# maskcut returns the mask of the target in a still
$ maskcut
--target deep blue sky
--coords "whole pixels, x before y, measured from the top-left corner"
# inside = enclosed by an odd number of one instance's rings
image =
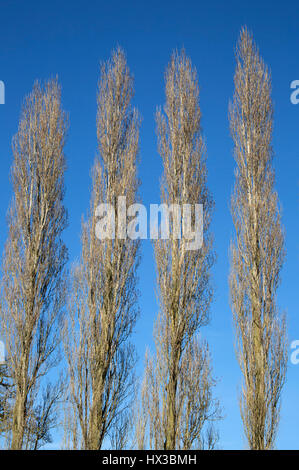
[[[244,448],[245,444],[239,414],[238,399],[241,377],[235,358],[233,344],[234,340],[228,290],[228,252],[232,226],[229,203],[233,182],[234,164],[227,115],[228,103],[233,94],[234,50],[240,28],[246,24],[253,33],[263,58],[272,70],[273,96],[275,110],[274,143],[277,187],[283,210],[283,221],[286,231],[287,258],[282,275],[282,283],[279,293],[279,304],[288,314],[290,340],[299,339],[298,280],[299,261],[298,250],[298,163],[299,107],[290,103],[290,82],[299,78],[299,2],[248,1],[204,2],[198,0],[104,1],[13,1],[0,0],[0,79],[6,84],[6,104],[0,106],[0,225],[0,248],[2,252],[6,234],[5,216],[11,195],[11,189],[8,176],[11,163],[11,138],[16,131],[22,99],[31,89],[35,79],[46,79],[57,74],[62,87],[63,105],[70,116],[70,129],[66,150],[68,165],[66,177],[66,205],[69,211],[69,227],[65,234],[71,261],[78,257],[80,249],[79,237],[81,216],[88,209],[90,182],[89,172],[96,152],[96,93],[100,62],[108,58],[112,49],[119,44],[125,49],[130,68],[135,78],[135,104],[142,115],[140,176],[142,180],[141,196],[146,205],[159,202],[159,179],[162,169],[157,151],[154,116],[156,106],[164,103],[164,71],[173,49],[184,46],[198,72],[201,94],[202,124],[208,152],[209,185],[216,203],[213,225],[218,260],[214,270],[215,297],[211,310],[211,324],[203,332],[211,346],[215,375],[219,380],[216,393],[223,407],[224,419],[219,423],[220,437],[219,448]],[[141,313],[134,338],[140,358],[138,370],[141,374],[145,347],[151,344],[153,322],[157,313],[154,289],[155,272],[150,241],[142,241],[143,262],[140,269]],[[280,429],[277,444],[278,448],[299,448],[298,422],[299,418],[298,396],[299,367],[289,363],[287,383],[284,389]]]

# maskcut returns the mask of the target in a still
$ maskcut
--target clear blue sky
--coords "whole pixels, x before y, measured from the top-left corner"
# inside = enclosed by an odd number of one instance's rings
[[[184,46],[198,72],[201,93],[202,124],[208,151],[209,185],[216,203],[213,225],[218,260],[214,270],[215,297],[211,310],[211,324],[203,332],[211,347],[215,374],[219,380],[216,393],[223,407],[224,419],[219,425],[220,435],[219,447],[224,449],[245,448],[238,406],[238,392],[242,379],[235,358],[233,344],[234,340],[228,290],[228,251],[232,227],[229,204],[233,181],[234,164],[227,116],[228,102],[233,93],[234,49],[241,26],[246,24],[251,29],[265,61],[271,68],[273,81],[273,97],[275,109],[274,143],[277,188],[283,209],[283,221],[286,231],[287,258],[282,275],[282,283],[279,293],[279,304],[288,314],[290,342],[299,338],[298,281],[299,262],[298,249],[299,140],[299,107],[290,103],[290,82],[299,78],[299,2],[248,1],[204,2],[199,0],[103,1],[32,1],[0,0],[0,79],[6,84],[6,104],[0,106],[0,156],[1,160],[0,183],[0,248],[2,252],[6,234],[5,217],[11,193],[8,175],[11,162],[11,138],[16,131],[22,99],[31,89],[35,79],[46,79],[57,74],[62,87],[64,108],[70,113],[70,129],[66,151],[68,164],[65,203],[69,211],[69,227],[64,235],[72,262],[79,254],[80,221],[89,204],[90,170],[96,151],[96,91],[99,74],[99,62],[108,58],[112,48],[119,44],[125,49],[130,67],[135,79],[135,104],[142,115],[140,176],[142,180],[142,198],[146,205],[159,202],[159,179],[162,169],[157,151],[154,116],[156,106],[164,103],[164,71],[173,49]],[[140,359],[137,371],[141,372],[145,346],[151,344],[153,322],[157,313],[154,289],[155,272],[150,241],[142,241],[143,262],[140,269],[141,313],[134,338]],[[299,365],[295,366],[289,363],[287,383],[284,389],[280,430],[277,442],[277,448],[299,449],[298,419]]]

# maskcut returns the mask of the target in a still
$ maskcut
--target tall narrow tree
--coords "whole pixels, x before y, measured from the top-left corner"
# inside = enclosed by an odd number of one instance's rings
[[[154,334],[156,349],[155,357],[147,356],[145,378],[142,394],[142,404],[143,410],[140,417],[143,423],[137,426],[137,438],[139,447],[150,447],[156,449],[188,449],[202,447],[204,438],[204,424],[218,416],[218,405],[212,397],[213,381],[212,377],[209,350],[207,343],[199,338],[198,334],[201,327],[207,324],[212,296],[210,273],[214,260],[211,235],[209,230],[213,205],[213,201],[207,187],[207,173],[205,151],[200,126],[201,114],[199,106],[199,92],[196,72],[183,51],[182,54],[174,53],[166,72],[166,98],[165,113],[158,111],[157,116],[159,151],[163,161],[164,169],[161,191],[161,202],[169,208],[176,203],[181,209],[185,203],[192,205],[193,214],[191,218],[195,222],[195,204],[203,204],[203,245],[193,250],[188,250],[189,240],[185,237],[179,238],[174,214],[170,220],[170,239],[158,239],[155,243],[155,252],[160,313],[156,322]]]
[[[237,337],[237,355],[244,378],[240,403],[241,413],[245,433],[250,449],[273,449],[278,425],[281,393],[285,378],[287,361],[285,319],[279,315],[276,303],[276,293],[280,278],[280,273],[284,256],[284,238],[281,225],[277,194],[274,188],[274,171],[272,165],[273,154],[271,144],[273,120],[270,73],[262,60],[249,32],[244,28],[241,33],[236,53],[235,91],[233,101],[230,108],[230,126],[235,148],[236,172],[236,179],[231,208],[235,231],[235,236],[232,246],[232,262],[230,280],[231,299]]]
[[[133,377],[135,352],[129,338],[134,327],[138,310],[137,304],[136,271],[139,260],[139,241],[127,237],[125,229],[128,219],[125,213],[121,214],[118,207],[118,197],[126,197],[123,207],[127,212],[128,206],[136,202],[138,186],[137,169],[137,160],[139,140],[139,118],[131,103],[133,95],[133,80],[126,63],[126,58],[121,49],[117,49],[110,60],[102,66],[98,98],[97,133],[100,157],[96,159],[92,172],[92,195],[88,220],[82,225],[82,249],[80,261],[73,271],[73,287],[70,302],[70,315],[64,335],[66,355],[69,367],[70,403],[73,410],[68,419],[74,432],[72,446],[87,449],[100,449],[105,441],[105,446],[111,446],[115,443],[125,442],[125,416],[133,388]],[[100,221],[97,210],[101,203],[110,205],[115,215],[115,238],[98,239],[97,225]],[[116,232],[121,225],[121,233]]]
[[[36,412],[35,404],[40,392],[40,383],[50,367],[56,364],[57,357],[56,353],[59,340],[58,325],[64,298],[63,270],[68,256],[61,238],[62,232],[66,225],[66,212],[63,205],[65,164],[64,149],[66,130],[66,118],[61,108],[60,89],[56,80],[50,80],[43,89],[40,84],[36,83],[32,92],[25,100],[18,130],[13,142],[13,162],[11,174],[14,193],[8,216],[8,237],[5,248],[3,263],[3,275],[0,318],[1,332],[6,344],[7,362],[14,391],[14,398],[12,406],[12,428],[11,449],[20,449],[24,446],[24,435],[29,432],[28,423]]]

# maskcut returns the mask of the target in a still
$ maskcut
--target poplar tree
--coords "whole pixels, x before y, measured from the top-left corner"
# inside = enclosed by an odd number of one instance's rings
[[[178,239],[175,217],[170,218],[170,239],[159,239],[154,242],[157,276],[157,287],[159,306],[159,314],[154,328],[155,355],[147,354],[145,376],[142,388],[141,409],[137,426],[137,441],[139,448],[167,449],[165,450],[201,448],[205,445],[205,428],[209,429],[210,437],[208,446],[214,447],[216,434],[209,427],[209,423],[219,417],[218,403],[212,397],[214,382],[212,376],[211,359],[208,344],[200,336],[201,328],[208,323],[210,306],[213,295],[211,283],[211,270],[215,258],[210,230],[211,217],[214,203],[207,186],[207,172],[205,148],[201,131],[201,113],[199,105],[199,90],[196,72],[187,56],[183,53],[174,53],[167,68],[165,82],[166,103],[164,109],[157,112],[157,126],[159,149],[164,169],[161,186],[161,202],[167,206],[189,204],[193,206],[192,223],[195,223],[195,204],[203,204],[202,246],[192,250],[188,249],[189,240],[183,236]]]
[[[50,80],[43,87],[37,82],[29,96],[25,99],[17,133],[13,140],[13,163],[11,171],[13,195],[8,214],[8,236],[3,257],[0,318],[1,334],[5,341],[7,361],[11,386],[14,392],[11,405],[11,449],[21,449],[27,445],[25,441],[32,438],[33,426],[37,425],[37,411],[36,404],[43,396],[41,387],[47,372],[58,362],[59,328],[64,300],[64,268],[67,258],[67,251],[61,237],[67,221],[67,215],[63,204],[65,163],[64,148],[67,126],[67,120],[61,106],[61,91],[56,80]]]
[[[243,375],[243,382],[240,400],[240,407],[244,430],[250,449],[259,450],[274,448],[279,419],[281,393],[285,379],[287,360],[286,328],[284,315],[279,314],[276,297],[284,255],[284,239],[277,193],[274,187],[273,151],[272,146],[273,110],[271,98],[271,77],[248,30],[244,27],[241,32],[236,53],[235,92],[230,108],[230,123],[234,146],[234,154],[236,163],[234,192],[232,196],[231,209],[235,231],[232,248],[230,287],[233,315],[236,329],[237,345],[237,356]]]
[[[136,202],[138,189],[137,164],[139,141],[139,118],[136,110],[132,107],[133,89],[133,79],[128,68],[124,52],[118,48],[107,62],[102,65],[98,96],[97,133],[99,154],[92,169],[92,190],[89,215],[82,225],[81,248],[80,260],[74,267],[72,274],[72,286],[69,307],[69,317],[65,327],[64,340],[69,373],[69,403],[70,407],[66,421],[67,436],[66,440],[72,448],[99,449],[103,446],[123,445],[129,430],[128,410],[134,389],[135,350],[130,339],[138,315],[137,294],[137,268],[139,261],[139,241],[128,237],[125,229],[128,222],[128,215],[121,214],[118,209],[118,197],[125,197],[124,209],[126,213],[128,207]],[[98,211],[99,204],[110,204],[115,216],[115,236],[98,238],[97,225],[100,221]],[[121,237],[117,232],[118,225],[122,225]]]

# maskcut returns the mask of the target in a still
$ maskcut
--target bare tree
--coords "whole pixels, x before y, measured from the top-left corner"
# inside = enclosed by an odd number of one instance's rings
[[[117,415],[109,437],[111,444],[111,448],[115,450],[123,450],[128,448],[130,443],[131,437],[131,431],[133,427],[132,422],[132,407],[128,407],[128,409],[121,413],[118,413]]]
[[[241,32],[236,55],[235,91],[233,101],[230,107],[230,121],[235,150],[236,170],[236,179],[231,208],[235,231],[235,236],[232,246],[232,262],[230,280],[231,299],[237,337],[237,355],[244,378],[240,403],[241,412],[245,433],[250,449],[273,449],[278,425],[281,393],[285,378],[287,359],[285,317],[279,316],[276,304],[276,293],[280,278],[280,273],[284,257],[284,236],[282,231],[277,194],[274,188],[274,171],[272,167],[273,154],[271,145],[273,118],[270,73],[262,60],[249,32],[245,27]]]
[[[43,89],[40,84],[36,83],[32,92],[25,100],[17,134],[13,141],[13,162],[11,174],[14,193],[8,215],[8,236],[4,254],[0,322],[2,335],[5,339],[10,374],[15,393],[12,405],[11,449],[22,449],[28,421],[43,378],[51,366],[57,363],[57,347],[59,342],[58,325],[61,314],[64,298],[63,272],[67,257],[66,249],[61,239],[62,232],[66,225],[66,212],[63,204],[65,160],[63,151],[66,131],[66,118],[61,108],[60,89],[56,80],[50,80]]]
[[[10,403],[13,392],[7,364],[3,363],[2,365],[0,362],[0,436],[4,436],[8,433],[11,428],[11,403]]]
[[[125,443],[124,428],[126,420],[119,415],[126,412],[134,387],[134,378],[135,352],[130,337],[138,314],[136,285],[137,281],[136,272],[139,261],[139,241],[128,238],[125,233],[114,238],[98,239],[97,226],[99,219],[96,213],[100,204],[110,204],[115,213],[115,227],[121,225],[121,215],[118,209],[118,197],[125,197],[125,208],[136,202],[138,186],[137,169],[137,160],[139,140],[139,118],[131,103],[133,95],[133,81],[126,63],[125,56],[121,49],[117,49],[110,60],[102,66],[98,98],[97,133],[100,158],[97,158],[92,171],[92,196],[88,220],[82,225],[82,249],[80,261],[73,271],[73,286],[70,302],[69,315],[64,334],[65,350],[69,368],[69,400],[75,412],[70,416],[75,434],[72,445],[88,449],[100,449],[103,444],[112,446],[117,442]],[[115,433],[112,427],[119,426],[123,427]],[[129,219],[125,216],[125,227]]]
[[[210,420],[218,418],[218,405],[212,396],[214,382],[211,376],[210,358],[207,344],[197,336],[200,328],[207,324],[209,317],[209,309],[212,298],[212,290],[210,280],[210,270],[214,262],[214,254],[212,248],[212,240],[209,230],[213,205],[213,201],[207,187],[207,175],[205,151],[200,126],[199,92],[196,72],[184,52],[173,54],[166,73],[166,98],[165,113],[158,111],[157,116],[159,151],[163,161],[164,171],[161,189],[161,200],[168,208],[172,205],[203,204],[203,243],[200,249],[188,250],[188,241],[186,237],[178,238],[174,212],[170,220],[171,234],[169,239],[158,239],[155,243],[155,252],[160,313],[156,322],[154,334],[156,350],[155,356],[147,355],[145,377],[142,391],[142,403],[141,422],[137,427],[137,439],[139,447],[150,447],[156,449],[187,449],[201,447],[204,431],[204,425]],[[191,218],[195,224],[195,214]]]
[[[59,408],[64,392],[64,381],[60,379],[53,386],[50,382],[46,385],[40,398],[36,397],[32,404],[31,413],[28,417],[25,434],[24,435],[24,449],[37,450],[46,444],[52,442],[52,438],[51,431],[56,428],[58,424]]]

